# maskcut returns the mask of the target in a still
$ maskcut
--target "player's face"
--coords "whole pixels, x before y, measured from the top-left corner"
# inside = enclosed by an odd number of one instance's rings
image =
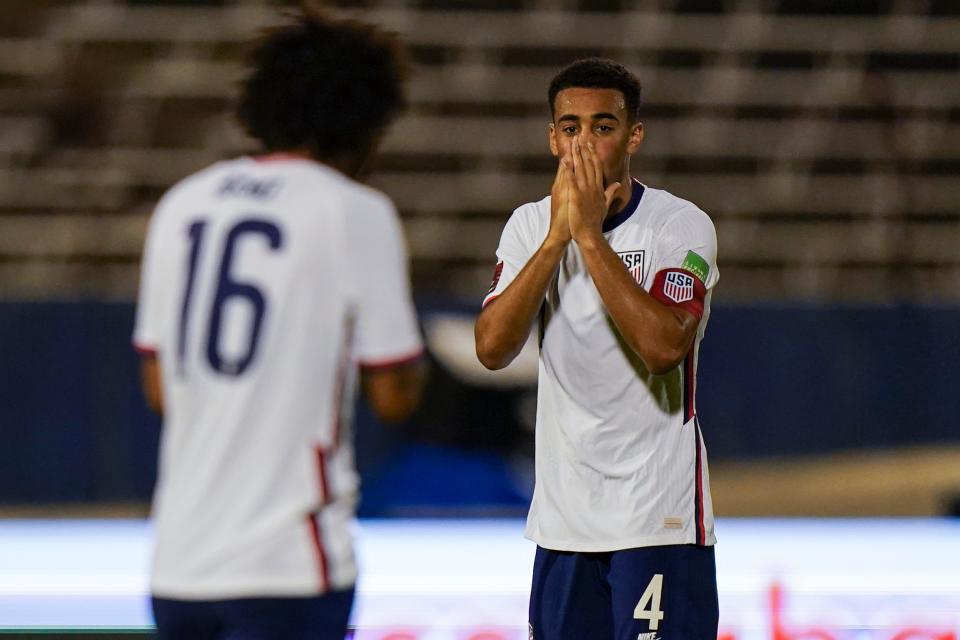
[[[569,153],[573,139],[579,139],[581,146],[592,142],[603,167],[605,184],[624,180],[629,175],[629,159],[638,149],[643,139],[643,125],[639,122],[633,122],[627,112],[624,97],[619,90],[613,89],[572,87],[560,91],[554,100],[554,121],[550,124],[549,133],[550,148],[555,157],[564,158]]]

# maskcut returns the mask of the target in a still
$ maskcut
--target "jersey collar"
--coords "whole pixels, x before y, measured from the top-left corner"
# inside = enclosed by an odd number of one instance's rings
[[[316,162],[306,154],[279,151],[277,152],[271,152],[259,155],[247,156],[255,162],[261,164],[291,161],[297,161]]]
[[[615,214],[604,219],[602,226],[602,232],[605,233],[612,231],[626,221],[636,211],[645,190],[644,185],[634,178],[632,180],[632,190],[630,200],[625,207]]]

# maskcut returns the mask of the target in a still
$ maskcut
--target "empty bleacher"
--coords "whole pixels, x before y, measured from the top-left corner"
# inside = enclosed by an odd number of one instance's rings
[[[410,84],[411,108],[389,133],[370,181],[394,197],[405,220],[417,287],[477,298],[485,291],[500,230],[513,207],[548,193],[554,166],[546,145],[546,86],[557,69],[578,56],[603,55],[621,60],[637,72],[644,84],[646,140],[633,168],[642,181],[691,199],[711,214],[718,228],[722,282],[718,296],[726,302],[779,299],[867,302],[960,301],[960,37],[960,12],[949,2],[868,1],[852,3],[742,0],[634,2],[397,0],[339,2],[341,6],[402,33],[412,48],[417,70]],[[0,296],[9,298],[130,297],[135,292],[140,245],[151,206],[167,186],[213,160],[254,149],[230,117],[246,42],[263,26],[278,21],[278,3],[261,0],[184,1],[12,0],[0,25]]]

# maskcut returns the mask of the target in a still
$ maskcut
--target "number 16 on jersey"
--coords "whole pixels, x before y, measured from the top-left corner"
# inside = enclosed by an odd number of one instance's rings
[[[230,376],[241,376],[250,365],[256,354],[267,305],[264,293],[255,285],[235,279],[231,272],[238,246],[243,239],[261,236],[271,251],[277,251],[282,248],[283,238],[280,228],[275,224],[266,220],[252,218],[241,220],[228,229],[217,273],[213,299],[208,316],[205,351],[207,360],[214,371]],[[188,258],[186,283],[184,287],[177,335],[177,373],[182,376],[186,374],[186,357],[187,339],[198,268],[201,262],[208,222],[203,219],[191,223],[187,231],[190,247]],[[223,332],[224,306],[230,300],[246,301],[252,309],[252,318],[245,347],[238,357],[230,358],[221,353],[220,337]]]

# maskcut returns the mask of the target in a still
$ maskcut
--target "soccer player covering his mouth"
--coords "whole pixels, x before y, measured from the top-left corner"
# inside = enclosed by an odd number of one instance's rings
[[[531,637],[537,640],[715,640],[718,620],[713,518],[706,458],[695,402],[697,359],[709,315],[711,293],[718,280],[715,229],[709,217],[692,203],[632,178],[629,159],[640,149],[645,130],[639,120],[640,82],[626,68],[610,60],[586,59],[572,63],[553,79],[548,94],[550,107],[549,146],[559,163],[550,196],[517,208],[505,226],[498,250],[495,276],[475,326],[477,356],[488,369],[500,369],[513,361],[536,321],[540,348],[536,437],[536,483],[525,534],[537,543],[529,615]]]
[[[307,10],[289,24],[269,31],[252,53],[250,73],[242,86],[238,118],[264,149],[260,155],[219,162],[185,179],[164,195],[151,220],[145,247],[134,340],[142,354],[145,389],[152,406],[164,414],[159,476],[153,506],[155,548],[150,584],[159,639],[344,640],[358,573],[351,540],[358,489],[350,414],[358,385],[381,420],[401,420],[415,409],[422,385],[421,340],[411,296],[399,215],[388,197],[354,180],[384,131],[403,106],[404,51],[396,38],[371,26]]]

